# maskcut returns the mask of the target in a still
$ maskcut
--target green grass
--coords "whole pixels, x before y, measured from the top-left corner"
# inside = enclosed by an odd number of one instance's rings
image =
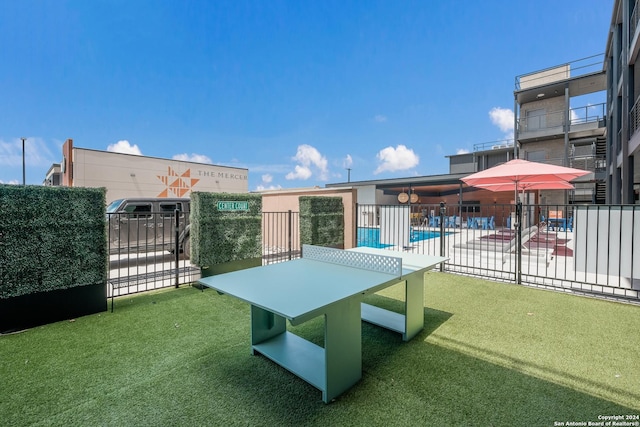
[[[553,426],[555,422],[598,421],[598,415],[640,414],[640,307],[433,272],[427,274],[425,331],[406,344],[397,334],[363,323],[363,380],[329,405],[322,403],[320,391],[261,356],[251,356],[249,342],[249,305],[207,289],[203,292],[190,287],[116,299],[115,310],[0,337],[0,421],[5,426],[91,426],[95,425],[140,426],[318,425],[327,426],[354,425],[378,426],[401,425]],[[398,285],[370,298],[390,308],[401,307],[402,288]],[[319,344],[323,335],[321,318],[291,329]]]

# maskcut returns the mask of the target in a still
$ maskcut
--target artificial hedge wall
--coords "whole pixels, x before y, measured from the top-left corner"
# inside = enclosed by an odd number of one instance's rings
[[[190,216],[191,262],[202,268],[207,268],[226,263],[251,259],[261,260],[262,254],[262,195],[243,193],[215,193],[193,192],[191,196],[191,211]],[[231,201],[248,202],[248,210],[218,210],[219,203]]]
[[[31,186],[0,185],[0,300],[31,294],[91,285],[100,285],[106,287],[108,261],[105,213],[105,189]]]
[[[302,244],[311,244],[315,245],[342,248],[344,247],[344,208],[342,198],[338,197],[302,196],[299,199],[300,221],[300,239]]]

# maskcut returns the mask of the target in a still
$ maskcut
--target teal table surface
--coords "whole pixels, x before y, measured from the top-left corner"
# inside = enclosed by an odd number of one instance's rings
[[[447,258],[361,247],[346,251],[305,245],[300,259],[208,277],[198,280],[201,284],[251,304],[251,330],[252,352],[262,354],[305,380],[322,391],[323,400],[326,404],[355,384],[362,376],[361,320],[366,321],[401,333],[405,341],[416,335],[424,327],[424,273]],[[405,314],[395,313],[362,303],[364,296],[401,282],[406,284]],[[287,331],[286,320],[295,326],[320,315],[324,315],[325,339],[324,347],[317,346]]]

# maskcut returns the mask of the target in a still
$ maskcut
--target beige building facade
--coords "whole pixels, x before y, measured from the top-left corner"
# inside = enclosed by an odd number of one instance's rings
[[[60,164],[60,185],[83,187],[103,187],[107,189],[107,204],[116,199],[140,197],[165,198],[190,197],[191,191],[238,193],[248,193],[248,169],[222,166],[160,158],[118,153],[73,147],[73,140],[69,139],[63,144],[63,158]]]

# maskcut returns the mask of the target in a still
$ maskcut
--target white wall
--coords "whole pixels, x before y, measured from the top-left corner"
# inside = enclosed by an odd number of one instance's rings
[[[612,276],[620,276],[640,280],[640,210],[635,209],[631,206],[609,207],[605,209],[599,209],[599,206],[578,206],[576,210],[574,229],[575,237],[575,271],[596,274],[606,274]]]

